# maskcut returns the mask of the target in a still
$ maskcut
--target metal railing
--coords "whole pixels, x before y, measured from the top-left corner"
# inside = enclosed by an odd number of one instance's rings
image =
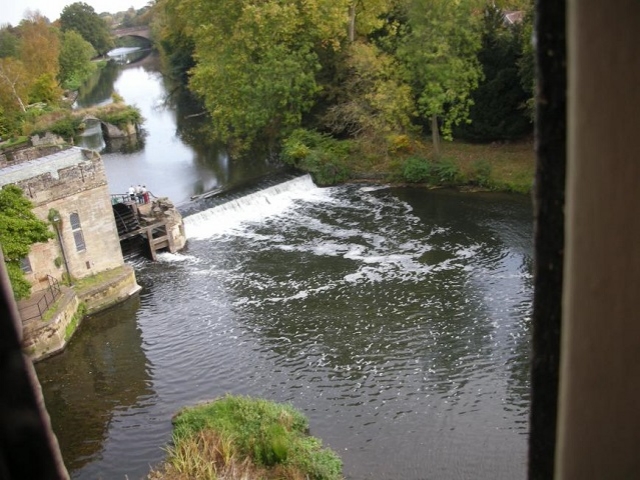
[[[118,203],[137,203],[135,204],[148,203],[143,201],[142,200],[142,194],[134,194],[133,198],[128,192],[123,194],[110,194],[111,200],[111,204],[114,205]],[[150,202],[152,198],[154,199],[158,198],[149,191],[147,191],[149,202]]]
[[[40,296],[38,300],[32,303],[27,301],[24,306],[18,309],[23,322],[29,320],[38,318],[42,319],[44,314],[55,302],[61,293],[60,286],[58,280],[47,274],[48,285],[45,289],[35,292],[31,295],[31,298],[36,298]]]

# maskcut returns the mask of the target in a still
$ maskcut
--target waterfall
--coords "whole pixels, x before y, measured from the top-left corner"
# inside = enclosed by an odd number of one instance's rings
[[[187,238],[207,238],[238,226],[243,222],[257,222],[266,217],[280,213],[294,205],[296,200],[311,196],[322,190],[314,184],[310,175],[304,175],[244,196],[234,199],[222,204],[185,217],[184,221]]]

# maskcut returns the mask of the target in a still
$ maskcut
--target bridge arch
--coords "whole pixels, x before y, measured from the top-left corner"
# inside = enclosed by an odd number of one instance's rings
[[[112,30],[112,34],[117,38],[128,36],[143,38],[151,42],[150,30],[148,26],[134,26],[136,27],[120,28]]]

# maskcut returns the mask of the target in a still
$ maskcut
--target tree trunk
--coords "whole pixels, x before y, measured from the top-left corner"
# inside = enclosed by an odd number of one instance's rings
[[[349,43],[353,43],[355,40],[355,30],[356,12],[355,1],[350,4],[349,9],[349,14],[348,35]]]
[[[433,147],[435,160],[440,159],[441,154],[440,143],[440,139],[438,123],[436,115],[432,115],[431,120],[431,128]]]

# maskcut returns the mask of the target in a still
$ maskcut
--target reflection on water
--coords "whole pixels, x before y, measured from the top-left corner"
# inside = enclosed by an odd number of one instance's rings
[[[161,448],[170,438],[170,416],[181,407],[231,392],[290,402],[309,416],[312,432],[341,454],[348,479],[525,479],[528,402],[528,344],[531,301],[531,208],[528,200],[520,197],[348,186],[319,190],[302,177],[280,191],[186,218],[188,246],[182,254],[163,254],[160,261],[132,260],[143,288],[139,305],[125,304],[89,321],[63,355],[38,366],[48,407],[74,479],[140,477],[164,456]],[[121,330],[126,340],[112,333]]]
[[[117,307],[117,316],[111,311],[95,315],[86,319],[74,338],[75,345],[59,355],[37,365],[38,374],[45,396],[48,410],[56,413],[51,416],[52,426],[57,435],[67,468],[71,471],[79,469],[99,455],[103,448],[103,442],[109,435],[109,427],[115,422],[120,422],[130,409],[139,409],[142,405],[155,401],[150,368],[142,348],[141,331],[135,320],[135,313],[140,307],[139,297],[135,297]],[[136,428],[135,422],[129,422],[128,428]]]
[[[83,107],[110,103],[112,95],[117,92],[129,104],[139,108],[143,117],[142,132],[137,138],[121,139],[105,142],[99,129],[90,130],[76,140],[77,145],[99,151],[102,155],[111,193],[125,193],[131,184],[144,184],[156,196],[169,198],[176,204],[187,202],[191,197],[217,188],[237,185],[281,169],[281,165],[259,154],[232,159],[222,147],[212,142],[208,130],[207,117],[203,115],[202,108],[189,94],[160,73],[158,56],[154,53],[147,56],[144,60],[122,66],[111,62],[106,68],[99,72],[80,90],[76,105]]]

